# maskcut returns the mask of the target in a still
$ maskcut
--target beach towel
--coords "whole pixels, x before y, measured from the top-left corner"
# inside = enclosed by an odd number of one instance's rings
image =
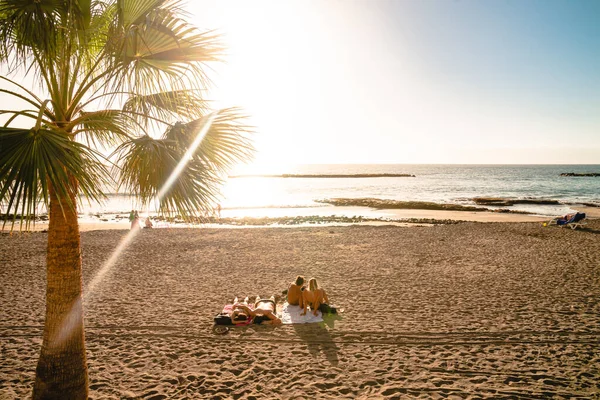
[[[306,315],[300,315],[304,310],[298,306],[290,305],[286,302],[283,306],[280,318],[283,324],[299,324],[308,323],[323,322],[322,314],[319,310],[316,317],[309,308]]]

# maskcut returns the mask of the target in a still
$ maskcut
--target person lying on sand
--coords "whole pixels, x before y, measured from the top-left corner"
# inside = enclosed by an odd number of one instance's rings
[[[281,320],[275,315],[276,311],[276,303],[273,295],[270,299],[262,299],[257,295],[253,309],[247,303],[247,297],[244,303],[234,303],[231,316],[233,325],[246,325],[250,323],[259,324],[281,324]]]
[[[309,286],[308,290],[302,291],[303,301],[303,305],[304,311],[300,315],[306,315],[308,306],[310,305],[312,312],[316,316],[319,310],[319,306],[323,303],[328,303],[328,297],[324,289],[319,288],[318,284],[315,278],[311,278],[309,281]]]
[[[226,304],[223,309],[219,316],[225,317],[226,315],[230,320],[231,324],[236,325],[248,325],[253,322],[249,317],[249,313],[242,306],[248,307],[248,298],[247,296],[243,303],[239,303],[237,297],[233,300],[233,304]]]
[[[304,283],[304,277],[298,275],[294,283],[290,283],[287,293],[287,300],[288,304],[293,305],[297,305],[303,308],[304,306],[302,292],[305,289],[303,285]]]

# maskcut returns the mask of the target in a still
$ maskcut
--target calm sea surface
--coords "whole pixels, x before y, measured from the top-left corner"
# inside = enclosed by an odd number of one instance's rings
[[[493,197],[523,199],[549,199],[558,200],[563,204],[559,206],[515,205],[510,209],[527,211],[543,215],[557,215],[571,211],[570,205],[585,203],[600,204],[600,177],[563,177],[560,173],[600,173],[600,165],[408,165],[404,164],[366,165],[303,165],[283,170],[264,171],[266,176],[242,176],[228,179],[222,191],[222,216],[262,216],[313,215],[313,211],[328,206],[315,201],[332,198],[373,198],[393,200],[427,201],[439,203],[452,203],[473,205],[473,197]],[[85,204],[81,210],[83,214],[103,214],[124,213],[134,208],[153,214],[153,207],[145,208],[127,195],[111,195],[105,204]],[[376,174],[409,174],[415,177],[341,178],[295,178],[276,176],[283,174],[337,175]],[[368,216],[365,210],[345,212],[345,214]],[[336,214],[336,207],[330,206],[331,212],[326,215]]]

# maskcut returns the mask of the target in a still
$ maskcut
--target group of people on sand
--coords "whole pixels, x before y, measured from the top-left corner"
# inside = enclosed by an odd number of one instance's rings
[[[243,302],[238,302],[237,296],[234,300],[233,304],[229,304],[225,306],[222,313],[230,315],[232,325],[267,324],[277,325],[282,323],[281,319],[277,317],[277,304],[273,295],[268,299],[262,299],[257,295],[253,305],[248,303],[249,300],[247,296]],[[303,311],[300,315],[306,315],[309,307],[315,316],[317,315],[321,305],[328,302],[328,297],[324,289],[320,288],[315,278],[311,278],[308,283],[308,288],[304,286],[305,280],[303,276],[298,276],[294,282],[290,283],[287,292],[287,301],[290,306],[299,306]]]

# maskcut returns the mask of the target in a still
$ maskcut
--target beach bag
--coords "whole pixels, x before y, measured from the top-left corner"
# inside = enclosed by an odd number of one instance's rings
[[[319,305],[319,311],[321,311],[323,315],[324,314],[337,314],[337,310],[336,307],[328,305],[329,304],[323,303]]]
[[[214,323],[217,325],[233,325],[230,315],[228,314],[222,313],[218,313],[214,318]]]

